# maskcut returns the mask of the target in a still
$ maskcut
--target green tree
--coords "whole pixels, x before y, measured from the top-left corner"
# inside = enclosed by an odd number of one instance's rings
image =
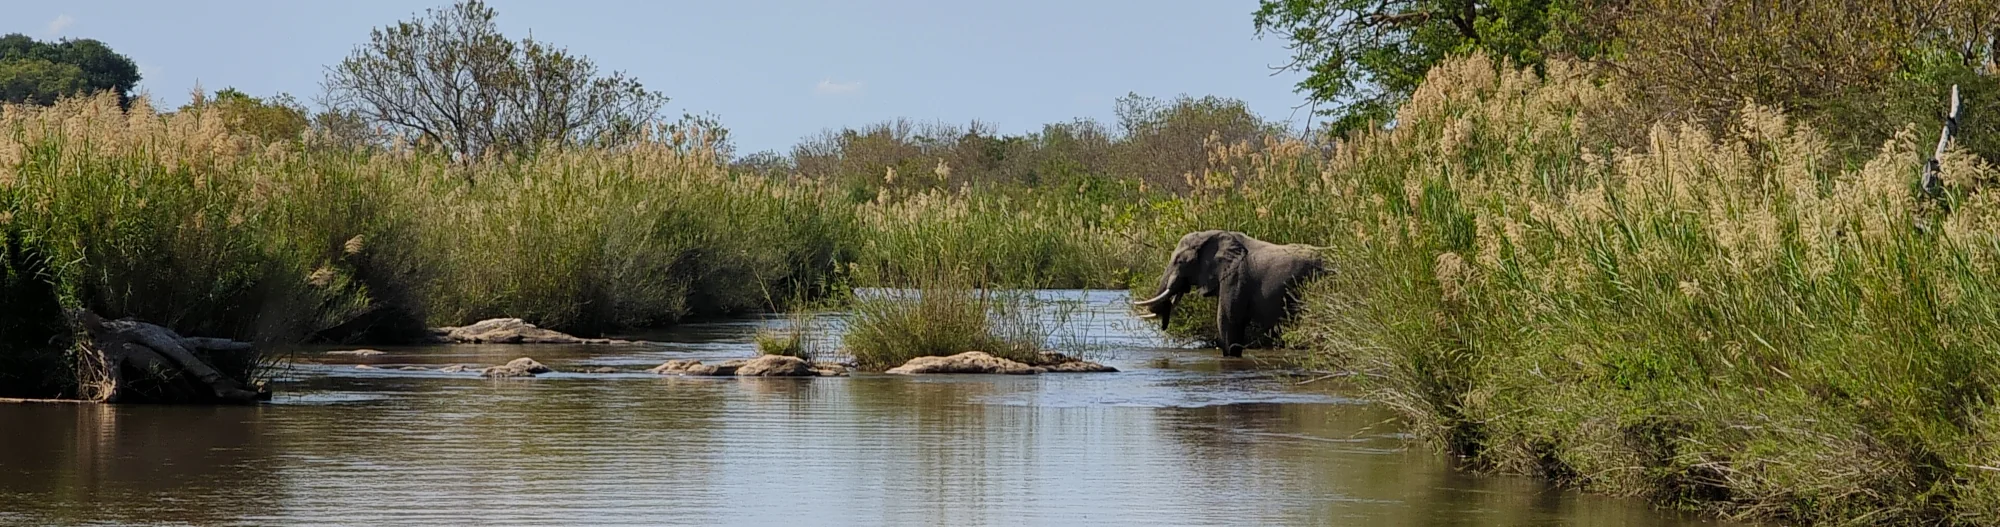
[[[1250,110],[1242,100],[1210,96],[1198,98],[1182,95],[1168,101],[1131,93],[1116,101],[1114,112],[1118,118],[1119,137],[1115,153],[1115,170],[1128,177],[1144,180],[1157,188],[1183,190],[1188,188],[1185,176],[1210,169],[1211,139],[1222,145],[1261,141],[1265,136],[1284,133],[1282,129],[1267,122]]]
[[[652,122],[667,98],[617,71],[601,76],[591,60],[531,39],[513,41],[500,34],[494,22],[496,11],[475,0],[426,11],[422,17],[371,31],[370,40],[330,70],[324,83],[330,104],[336,109],[355,111],[377,124],[439,146],[463,159],[477,158],[490,150],[528,154],[546,145],[616,142],[631,139]]]
[[[289,141],[299,141],[311,124],[306,108],[286,93],[266,99],[254,97],[232,88],[226,88],[217,92],[212,99],[198,99],[182,107],[179,111],[210,111],[219,112],[232,130],[258,137],[266,142]]]
[[[367,116],[356,110],[332,108],[320,111],[312,116],[308,143],[314,146],[343,150],[363,150],[381,146],[384,138]]]
[[[129,101],[132,90],[142,78],[135,63],[96,40],[79,39],[50,42],[38,41],[21,34],[0,35],[0,102],[48,105],[62,97],[110,90],[120,95],[122,101]]]
[[[1748,100],[1785,108],[1790,114],[1816,124],[1850,158],[1871,157],[1884,141],[1911,123],[1928,135],[1938,130],[1945,97],[1953,84],[1961,86],[1967,109],[1956,142],[1993,160],[2000,155],[2000,119],[1983,110],[2000,101],[2000,80],[1993,75],[2000,2],[1989,0],[1880,0],[1865,2],[1771,2],[1744,0],[1600,0],[1598,18],[1616,39],[1618,52],[1609,56],[1609,72],[1644,97],[1632,120],[1691,120],[1711,124],[1723,123]],[[1633,127],[1632,134],[1644,134],[1642,127]]]
[[[1590,36],[1581,5],[1591,0],[1261,0],[1253,21],[1259,37],[1275,35],[1288,40],[1293,59],[1279,69],[1307,73],[1296,87],[1310,102],[1329,105],[1319,112],[1332,118],[1327,130],[1337,133],[1388,120],[1397,105],[1413,91],[1433,65],[1449,55],[1481,50],[1526,65],[1538,65],[1555,52],[1591,56],[1601,52],[1601,39]]]

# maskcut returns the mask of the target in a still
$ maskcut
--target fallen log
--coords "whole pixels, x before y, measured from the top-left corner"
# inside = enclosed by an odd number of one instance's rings
[[[78,310],[71,312],[70,321],[89,339],[82,348],[94,352],[95,389],[84,395],[88,399],[104,402],[201,402],[246,404],[269,398],[268,391],[246,387],[250,379],[227,375],[197,353],[206,352],[211,358],[221,353],[255,353],[253,344],[222,339],[180,336],[168,328],[132,319],[106,320],[89,311]]]

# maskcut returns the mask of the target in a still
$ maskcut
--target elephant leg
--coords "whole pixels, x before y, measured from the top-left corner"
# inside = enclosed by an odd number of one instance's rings
[[[1246,317],[1234,312],[1228,305],[1223,305],[1218,312],[1218,328],[1220,335],[1219,345],[1224,357],[1241,357],[1245,348],[1248,344],[1246,332],[1248,321]]]

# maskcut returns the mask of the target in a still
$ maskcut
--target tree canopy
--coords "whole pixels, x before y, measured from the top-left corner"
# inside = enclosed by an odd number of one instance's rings
[[[132,59],[113,51],[100,41],[88,39],[68,39],[51,42],[39,41],[18,33],[0,36],[0,102],[48,105],[62,97],[110,90],[119,94],[122,100],[129,100],[133,89],[142,78]]]
[[[299,141],[312,124],[306,108],[289,95],[283,94],[267,98],[254,97],[233,88],[226,88],[216,92],[212,98],[199,98],[180,108],[179,111],[207,111],[218,112],[233,130],[255,136],[266,142],[289,141]]]
[[[513,41],[500,34],[494,22],[496,11],[477,0],[461,2],[447,8],[428,10],[416,19],[373,30],[369,40],[339,64],[330,68],[325,83],[328,99],[336,109],[352,111],[368,120],[465,158],[479,157],[489,151],[531,152],[546,145],[618,142],[637,134],[653,121],[667,98],[619,72],[601,75],[593,61],[531,38]]]
[[[1580,36],[1589,26],[1582,23],[1584,11],[1578,5],[1589,0],[1261,0],[1253,20],[1258,35],[1284,37],[1294,57],[1280,69],[1308,74],[1296,87],[1311,101],[1328,105],[1320,111],[1333,119],[1328,130],[1340,132],[1387,120],[1401,101],[1417,87],[1431,67],[1448,56],[1478,50],[1503,57],[1518,64],[1539,65],[1553,52],[1563,51],[1586,56],[1598,53],[1597,40]]]
[[[1756,0],[1261,0],[1252,20],[1259,35],[1285,38],[1293,56],[1281,69],[1307,74],[1296,88],[1333,120],[1326,130],[1339,133],[1388,120],[1434,65],[1450,55],[1478,52],[1532,67],[1558,55],[1598,64],[1606,77],[1633,87],[1642,99],[1631,119],[1721,123],[1747,100],[1783,108],[1826,129],[1848,153],[1867,153],[1908,123],[1935,131],[1940,102],[1950,85],[1960,85],[1975,108],[2000,102],[2000,81],[1996,81],[1995,49],[2000,43],[2000,0],[1882,0],[1831,2],[1772,2]],[[1963,125],[1970,149],[1999,158],[2000,120],[1972,111]]]

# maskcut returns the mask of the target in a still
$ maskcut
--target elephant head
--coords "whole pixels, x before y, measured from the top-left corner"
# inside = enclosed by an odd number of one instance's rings
[[[1198,287],[1204,296],[1214,297],[1236,280],[1240,273],[1246,246],[1240,233],[1214,230],[1189,233],[1181,238],[1161,277],[1157,293],[1150,298],[1133,303],[1148,310],[1141,318],[1159,318],[1163,330],[1170,322],[1177,299]]]

